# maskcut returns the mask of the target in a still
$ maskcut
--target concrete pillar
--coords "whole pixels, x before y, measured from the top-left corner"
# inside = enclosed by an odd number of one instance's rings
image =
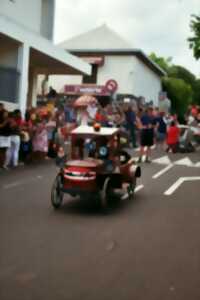
[[[37,82],[38,76],[37,72],[34,68],[30,68],[29,71],[29,79],[28,96],[28,106],[35,107],[36,107],[37,103]]]
[[[19,107],[23,115],[25,114],[26,109],[27,105],[28,85],[28,78],[29,66],[30,48],[27,44],[23,44],[19,47],[18,58],[18,69],[20,73],[19,92]]]

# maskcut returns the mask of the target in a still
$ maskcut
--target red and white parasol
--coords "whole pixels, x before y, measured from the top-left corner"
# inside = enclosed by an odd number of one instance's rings
[[[84,95],[80,97],[76,100],[75,99],[74,106],[75,107],[77,108],[82,107],[86,107],[91,104],[93,103],[97,104],[97,99],[94,97],[90,95]]]

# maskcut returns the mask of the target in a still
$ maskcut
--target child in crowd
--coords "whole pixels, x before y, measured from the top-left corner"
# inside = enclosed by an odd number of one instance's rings
[[[172,151],[174,153],[176,153],[178,151],[179,139],[180,135],[180,131],[175,121],[172,121],[170,126],[167,131],[167,146],[168,146],[166,150],[167,152]]]

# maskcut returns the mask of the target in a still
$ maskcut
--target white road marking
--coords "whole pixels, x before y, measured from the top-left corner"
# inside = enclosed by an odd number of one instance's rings
[[[140,185],[136,187],[134,192],[136,193],[140,191],[140,190],[144,188],[144,185]],[[129,197],[128,193],[125,193],[121,198],[121,200],[125,200]]]
[[[20,186],[33,182],[37,180],[40,180],[44,177],[40,175],[37,176],[28,180],[18,181],[7,184],[2,186],[4,190],[5,189],[10,189]]]
[[[151,162],[165,165],[169,165],[172,164],[172,163],[168,156],[164,156],[157,159],[155,159]]]
[[[194,164],[195,167],[200,167],[200,162],[196,162],[198,163]]]
[[[174,165],[173,164],[169,164],[169,165],[151,177],[154,179],[157,179],[158,178],[171,169]]]
[[[143,186],[145,185],[140,185],[135,188],[135,193],[136,193],[145,187]]]
[[[177,180],[164,194],[164,195],[169,196],[173,194],[185,181],[195,181],[200,180],[200,177],[196,176],[198,177],[182,177]]]
[[[24,180],[23,182],[21,181],[17,181],[12,183],[11,183],[3,186],[4,189],[8,189],[16,187],[21,185],[24,184]]]
[[[175,165],[181,165],[185,166],[192,167],[194,166],[193,162],[187,157],[184,158],[174,162]]]

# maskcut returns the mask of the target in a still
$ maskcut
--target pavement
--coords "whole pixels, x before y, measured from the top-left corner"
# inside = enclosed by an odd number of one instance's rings
[[[0,174],[0,300],[69,300],[90,299],[105,300],[110,299],[129,300],[171,300],[200,300],[200,153],[184,154],[168,154],[154,150],[153,155],[153,162],[149,164],[142,163],[142,177],[138,181],[138,188],[133,200],[124,200],[117,204],[106,215],[88,200],[82,201],[66,197],[62,208],[55,211],[50,204],[50,189],[57,170],[54,164],[50,162],[44,164],[24,167]]]

